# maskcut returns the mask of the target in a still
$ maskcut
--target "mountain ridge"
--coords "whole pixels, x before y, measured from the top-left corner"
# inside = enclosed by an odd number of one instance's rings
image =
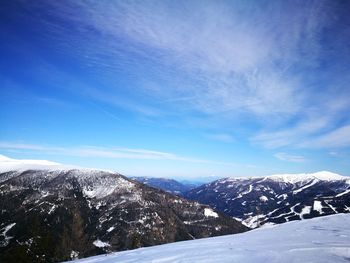
[[[241,220],[249,226],[254,228],[267,223],[281,223],[293,220],[310,218],[325,215],[350,211],[350,178],[348,177],[326,172],[320,172],[315,174],[279,175],[261,177],[243,178],[226,178],[218,180],[191,190],[185,195],[188,199],[207,204],[216,209]]]
[[[269,179],[279,181],[288,182],[292,183],[301,182],[307,180],[315,179],[328,181],[335,180],[340,180],[349,179],[350,181],[350,176],[345,176],[335,173],[328,171],[317,171],[319,172],[309,173],[304,173],[288,174],[290,173],[282,174],[274,174],[265,176],[261,176],[239,177],[230,177],[219,179],[220,180],[226,179],[227,180],[238,180],[243,179],[241,180],[252,179]]]
[[[115,251],[197,238],[247,231],[248,229],[235,220],[204,205],[175,196],[129,179],[119,174],[104,171],[71,169],[65,170],[36,170],[14,171],[0,173],[0,262],[54,262],[99,254],[105,252]]]

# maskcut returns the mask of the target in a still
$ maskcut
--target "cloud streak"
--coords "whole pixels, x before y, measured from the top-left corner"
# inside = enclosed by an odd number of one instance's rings
[[[307,160],[303,157],[305,156],[295,155],[289,155],[291,154],[280,152],[282,153],[277,153],[273,156],[276,158],[282,161],[292,162],[301,163],[306,161]]]
[[[214,161],[202,159],[180,156],[176,154],[164,152],[142,149],[136,149],[117,147],[108,147],[110,148],[103,147],[89,146],[67,147],[47,146],[43,145],[29,144],[18,143],[8,142],[0,142],[0,149],[5,150],[13,150],[30,151],[40,153],[44,153],[48,154],[57,155],[81,157],[85,157],[89,158],[94,157],[99,158],[122,159],[145,160],[165,160],[185,162],[194,163],[201,163],[218,165],[231,166],[237,166],[233,163]]]
[[[350,146],[350,125],[346,125],[346,126],[341,127],[334,130],[330,132],[314,138],[301,144],[301,147],[312,148],[326,148],[330,149],[339,148],[345,148]]]
[[[184,141],[192,138],[203,145],[209,140],[235,144],[218,146],[232,149],[217,152],[241,159],[240,153],[251,151],[251,156],[256,156],[260,147],[269,149],[268,158],[274,155],[276,161],[301,163],[306,161],[305,157],[297,152],[307,149],[337,152],[339,148],[350,148],[350,92],[349,88],[350,78],[349,20],[344,8],[336,1],[205,1],[109,1],[78,1],[65,1],[37,2],[23,5],[27,18],[19,21],[28,21],[32,28],[35,48],[29,51],[24,44],[17,46],[22,56],[31,56],[35,70],[27,68],[32,76],[46,77],[38,82],[39,86],[46,87],[49,82],[51,86],[82,98],[104,115],[117,121],[119,125],[144,122],[155,128],[176,127],[168,136],[183,136]],[[178,154],[141,149],[87,146],[63,147],[0,142],[0,149],[38,152],[42,153],[87,158],[150,160],[213,164],[227,166],[236,164],[194,158]],[[50,48],[35,58],[36,43],[42,43]],[[58,62],[45,60],[50,49],[59,57]],[[60,64],[62,55],[73,64],[66,68]],[[56,103],[42,95],[41,103]],[[20,37],[18,43],[25,43],[32,40]],[[142,127],[130,124],[130,128],[139,129],[142,137]],[[154,147],[165,148],[164,144],[158,147],[157,137],[154,141]],[[38,42],[35,37],[42,34]]]
[[[173,68],[163,77],[173,78],[172,72],[180,71],[183,76],[189,76],[189,82],[182,80],[177,85],[158,90],[153,95],[171,99],[178,98],[184,92],[193,99],[187,101],[188,106],[207,113],[227,112],[239,108],[254,114],[293,113],[298,110],[300,102],[298,97],[301,92],[299,79],[286,70],[302,56],[305,60],[304,48],[314,55],[317,46],[316,35],[325,26],[322,11],[324,7],[320,4],[309,4],[300,8],[293,8],[293,4],[287,3],[291,15],[285,16],[278,15],[286,6],[270,3],[265,7],[236,3],[237,7],[233,8],[222,3],[208,2],[204,5],[195,2],[191,3],[182,2],[180,9],[166,2],[160,3],[150,2],[144,5],[133,2],[116,3],[88,2],[78,2],[66,6],[54,2],[54,9],[58,9],[62,19],[70,20],[83,31],[92,27],[104,37],[102,42],[95,39],[87,39],[87,51],[90,61],[95,61],[97,67],[101,67],[110,71],[118,70],[122,64],[115,63],[131,63],[130,56],[124,59],[122,53],[136,53],[150,61],[156,52],[159,63],[168,68]],[[165,70],[154,68],[152,75],[164,74]],[[129,48],[118,46],[119,40],[126,40]],[[268,20],[261,20],[268,10],[273,10]],[[96,53],[108,49],[109,55]],[[151,55],[147,55],[150,49],[154,50]],[[79,15],[75,14],[74,9],[79,10]],[[193,16],[193,9],[197,11]],[[314,59],[308,55],[309,60]]]
[[[212,140],[214,140],[226,143],[231,143],[235,141],[234,137],[228,134],[224,134],[220,133],[222,134],[207,134],[206,137]]]
[[[336,79],[343,79],[346,72],[338,70],[343,69],[345,60],[339,59],[326,69],[328,74],[318,71],[325,58],[335,60],[328,50],[334,43],[325,42],[323,34],[334,27],[337,4],[324,1],[309,1],[302,4],[289,1],[280,2],[251,3],[236,1],[231,5],[221,2],[182,2],[178,6],[168,2],[150,2],[143,4],[136,2],[102,2],[78,1],[64,6],[58,2],[53,4],[61,19],[69,20],[83,32],[93,29],[101,36],[103,40],[84,35],[87,44],[80,57],[89,56],[89,61],[106,73],[114,74],[124,66],[130,64],[137,68],[133,72],[140,81],[134,88],[135,94],[140,94],[130,99],[120,98],[112,88],[95,90],[90,88],[91,97],[113,105],[151,117],[159,116],[169,109],[183,115],[192,110],[206,115],[229,118],[233,126],[247,116],[257,122],[262,131],[252,136],[251,140],[260,145],[271,148],[295,145],[301,140],[306,140],[315,135],[328,132],[326,128],[333,128],[338,118],[346,113],[350,106],[349,91]],[[346,47],[341,43],[343,32],[334,30],[336,43],[338,50],[346,51]],[[143,95],[148,96],[153,105],[146,106],[141,103],[140,99]],[[146,60],[147,76],[142,75],[144,68],[138,64],[137,59]],[[168,107],[160,110],[157,101],[166,101]],[[322,74],[326,79],[319,79]]]

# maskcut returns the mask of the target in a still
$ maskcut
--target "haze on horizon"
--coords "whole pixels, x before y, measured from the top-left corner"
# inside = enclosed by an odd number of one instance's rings
[[[65,164],[114,170],[127,175],[174,177],[249,176],[283,173],[304,173],[325,170],[350,176],[350,20],[348,13],[350,2],[344,1],[127,1],[33,1],[6,0],[0,2],[0,57],[0,154],[15,159],[43,159]]]

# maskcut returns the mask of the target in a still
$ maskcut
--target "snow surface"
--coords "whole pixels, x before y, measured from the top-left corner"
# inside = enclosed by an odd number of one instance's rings
[[[315,262],[319,263],[330,262],[334,263],[341,262],[349,262],[350,256],[350,214],[338,214],[329,216],[300,221],[295,221],[279,225],[270,226],[254,230],[240,234],[194,240],[175,243],[114,253],[107,255],[102,255],[75,261],[81,263],[111,263],[154,262],[171,263],[214,262],[227,263],[238,262],[242,263],[251,262],[273,262],[277,263],[282,262],[286,263],[309,262]]]
[[[209,208],[205,208],[204,211],[204,215],[207,217],[213,217],[217,218],[218,216],[218,214],[211,209]]]
[[[301,213],[299,215],[301,219],[304,219],[304,215],[307,215],[311,213],[311,208],[313,207],[309,206],[305,206],[304,208],[303,206]]]
[[[290,174],[282,174],[267,176],[267,178],[278,181],[280,181],[292,183],[303,182],[301,181],[311,180],[315,179],[323,181],[344,180],[349,179],[349,177],[344,176],[334,173],[326,171],[319,171],[321,172],[311,173]]]
[[[113,226],[111,227],[108,229],[107,228],[107,232],[110,232],[114,230],[116,228]]]
[[[224,180],[224,182],[227,181],[243,180],[252,179],[262,179],[262,181],[269,179],[272,180],[279,182],[292,183],[299,183],[301,182],[313,180],[326,181],[347,180],[347,183],[350,184],[350,179],[348,176],[344,176],[334,173],[327,171],[318,171],[320,172],[310,173],[288,174],[279,174],[271,175],[263,177],[232,177]]]
[[[16,223],[12,223],[6,226],[7,227],[2,228],[2,234],[1,232],[0,236],[4,237],[3,238],[2,242],[1,240],[0,243],[0,247],[4,247],[8,245],[9,241],[12,237],[11,236],[7,236],[7,232],[16,225]]]
[[[69,167],[58,163],[45,160],[39,160],[17,159],[12,159],[0,154],[0,172],[17,171],[22,171],[30,169],[42,170],[43,169],[65,169]]]
[[[102,198],[108,195],[112,194],[115,189],[115,185],[102,185],[99,187],[94,187],[94,188],[89,190],[89,189],[84,188],[83,190],[83,194],[87,197],[92,198],[96,197],[98,198]],[[98,205],[97,210],[99,207]]]
[[[343,192],[336,195],[335,197],[339,197],[347,194],[350,193],[350,189],[347,189],[347,190]]]
[[[41,160],[19,159],[13,159],[0,154],[0,173],[3,173],[11,171],[19,171],[19,172],[27,170],[45,170],[56,171],[77,170],[84,171],[85,173],[89,172],[104,171],[102,172],[116,173],[116,172],[108,170],[103,169],[89,168],[82,167],[74,165],[68,165],[50,161],[46,160]]]
[[[321,214],[323,214],[323,210],[322,212],[323,207],[321,203],[321,201],[315,200],[313,206],[313,210],[317,211]]]
[[[302,187],[294,191],[293,190],[293,194],[296,194],[304,191],[305,189],[310,187],[316,184],[318,181],[317,179],[313,179],[310,184],[305,185]]]
[[[254,215],[256,216],[251,216],[246,219],[243,220],[242,223],[250,228],[256,228],[260,226],[260,219],[264,219],[265,217],[265,215]]]
[[[259,198],[261,202],[267,202],[268,200],[268,198],[267,197],[263,195],[264,196],[260,196]]]
[[[98,239],[94,241],[93,244],[95,246],[101,248],[105,247],[109,247],[110,245],[109,243],[101,241],[101,240]]]
[[[79,255],[79,252],[77,252],[73,250],[72,249],[70,256],[71,259],[77,259]]]

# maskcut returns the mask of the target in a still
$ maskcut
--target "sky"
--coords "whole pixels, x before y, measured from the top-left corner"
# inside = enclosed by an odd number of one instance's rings
[[[350,1],[252,1],[88,1],[45,1],[5,0],[0,2],[0,154],[13,158],[45,159],[67,164],[114,170],[126,175],[186,178],[205,177],[250,176],[284,173],[312,172],[326,170],[350,176],[350,30]]]

